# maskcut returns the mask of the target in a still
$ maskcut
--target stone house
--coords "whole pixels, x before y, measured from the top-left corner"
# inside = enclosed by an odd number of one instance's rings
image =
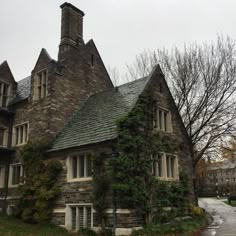
[[[0,209],[6,210],[10,215],[19,198],[17,188],[24,173],[24,167],[19,152],[19,148],[30,140],[36,142],[42,138],[53,141],[53,146],[48,152],[50,158],[59,159],[63,165],[63,170],[58,181],[61,185],[61,197],[57,200],[51,221],[70,230],[79,230],[82,226],[94,229],[98,226],[91,199],[92,183],[91,157],[96,154],[105,153],[112,155],[112,147],[116,141],[118,135],[116,121],[130,112],[138,102],[140,96],[146,92],[151,92],[156,102],[155,113],[153,121],[153,129],[174,137],[183,144],[183,148],[176,153],[161,153],[160,161],[156,162],[153,175],[165,181],[178,181],[180,170],[185,169],[192,179],[192,146],[159,65],[155,67],[150,75],[118,87],[114,87],[93,40],[85,43],[83,39],[83,12],[69,3],[62,4],[61,39],[57,60],[52,59],[44,48],[42,49],[30,76],[20,81],[16,82],[6,61],[0,65]],[[141,226],[143,222],[139,215],[131,209],[121,209],[116,210],[117,218],[116,234],[129,234],[133,229]],[[108,217],[108,225],[112,224],[112,210],[108,203],[106,213]]]
[[[214,196],[214,197],[218,196],[222,197],[231,194],[235,195],[236,193],[236,162],[232,159],[233,160],[228,159],[230,160],[219,161],[217,162],[205,163],[205,170],[198,176],[199,180],[201,183],[201,187],[199,190],[199,195],[202,196]]]

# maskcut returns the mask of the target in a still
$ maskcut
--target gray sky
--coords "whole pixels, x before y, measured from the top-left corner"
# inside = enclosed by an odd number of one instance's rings
[[[231,38],[236,39],[236,0],[70,0],[69,2],[85,12],[84,23],[84,38],[85,42],[92,38],[95,42],[106,66],[117,67],[118,70],[124,72],[126,67],[126,63],[130,64],[134,60],[135,56],[145,49],[155,49],[163,47],[170,48],[175,45],[181,47],[186,43],[196,42],[215,41],[217,34],[229,35]],[[41,48],[46,48],[52,58],[57,59],[57,55],[60,38],[60,31],[61,9],[58,7],[65,1],[59,0],[1,0],[0,17],[0,63],[7,59],[14,76],[17,81],[31,74],[33,68],[40,52]]]

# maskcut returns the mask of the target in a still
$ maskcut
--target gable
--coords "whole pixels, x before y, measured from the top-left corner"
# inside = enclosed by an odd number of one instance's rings
[[[147,85],[144,91],[145,92],[151,92],[151,93],[156,101],[156,105],[161,108],[168,110],[171,114],[172,125],[173,129],[173,134],[176,135],[177,139],[179,138],[178,135],[181,135],[184,143],[189,145],[192,146],[191,140],[187,132],[182,119],[179,113],[176,105],[172,95],[163,74],[159,64],[153,72],[152,76]]]
[[[33,71],[36,72],[37,72],[47,67],[50,62],[52,59],[46,50],[46,49],[43,48],[40,53],[34,68]]]
[[[106,75],[106,77],[103,76],[103,78],[107,80],[107,81],[113,88],[113,84],[108,73],[101,57],[93,40],[92,39],[88,41],[85,46],[88,54],[88,59],[90,64],[95,63],[99,64],[100,66],[101,73],[104,75]]]
[[[4,61],[0,66],[0,81],[8,83],[14,85],[16,85],[16,83],[11,71],[9,66],[7,62],[8,61]]]
[[[64,149],[97,143],[114,139],[118,137],[116,121],[128,114],[136,104],[139,98],[139,96],[147,92],[151,92],[159,105],[171,111],[174,125],[175,127],[173,132],[177,137],[179,133],[183,138],[183,142],[189,144],[189,138],[186,131],[173,99],[163,75],[159,66],[156,66],[147,78],[145,77],[109,90],[92,95],[85,103],[83,107],[76,112],[74,114],[68,123],[58,136],[53,145],[51,151],[56,151]],[[162,88],[162,93],[160,93],[159,87],[160,83]]]

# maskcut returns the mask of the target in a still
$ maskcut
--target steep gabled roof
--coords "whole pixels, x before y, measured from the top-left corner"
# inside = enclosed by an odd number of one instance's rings
[[[39,67],[46,66],[49,62],[53,60],[45,48],[42,48],[37,60],[37,61],[34,67],[33,71]]]
[[[29,76],[19,81],[18,82],[17,89],[17,93],[15,97],[10,103],[10,105],[14,104],[28,98],[30,96],[31,86],[31,76]]]
[[[9,66],[7,61],[6,60],[4,61],[0,64],[0,79],[2,79],[7,82],[12,84],[16,84],[14,77]]]
[[[116,121],[120,118],[127,114],[134,106],[138,100],[139,96],[144,90],[148,81],[150,80],[150,75],[149,77],[145,77],[109,90],[93,95],[87,100],[83,107],[74,114],[69,122],[58,136],[55,141],[50,151],[58,151],[58,150],[81,146],[100,142],[114,139],[118,136],[117,130]]]

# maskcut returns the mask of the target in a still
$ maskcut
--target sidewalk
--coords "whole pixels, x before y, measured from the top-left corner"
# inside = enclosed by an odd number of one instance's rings
[[[199,200],[199,205],[205,209],[208,213],[212,215],[213,219],[213,221],[208,227],[202,234],[202,236],[236,236],[236,207],[232,207],[222,202],[226,199],[220,199],[220,200],[212,198],[202,198],[200,199]]]

